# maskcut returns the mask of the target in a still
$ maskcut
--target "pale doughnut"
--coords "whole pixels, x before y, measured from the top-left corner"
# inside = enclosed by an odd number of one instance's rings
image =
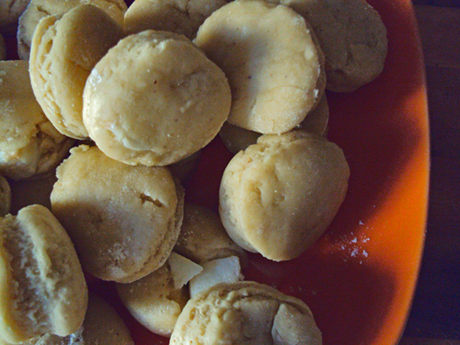
[[[88,137],[88,133],[83,123],[82,116],[83,101],[82,96],[86,81],[93,67],[122,36],[122,28],[102,10],[92,5],[79,5],[61,16],[49,16],[41,20],[36,29],[33,37],[30,58],[30,76],[34,93],[43,110],[51,122],[62,134],[77,139],[84,139]]]
[[[172,33],[148,30],[137,34],[131,35],[122,40],[99,61],[88,79],[84,92],[83,120],[90,136],[104,153],[112,158],[131,165],[168,165],[179,161],[193,154],[206,145],[213,139],[228,116],[231,99],[229,86],[225,74],[191,42],[183,36]]]
[[[271,134],[287,132],[300,124],[322,95],[325,86],[324,57],[304,19],[294,11],[284,6],[277,6],[261,1],[234,1],[222,7],[207,18],[200,28],[194,41],[225,73],[229,80],[232,93],[232,105],[228,122],[243,128],[261,133]]]
[[[137,33],[149,29],[167,31],[182,34],[190,39],[194,38],[198,29],[205,19],[210,16],[213,12],[227,3],[227,0],[135,0],[128,9],[124,18],[124,25],[125,31],[129,34]]]
[[[327,89],[338,92],[351,92],[375,79],[382,71],[384,66],[388,48],[385,26],[377,11],[364,0],[268,0],[272,3],[279,3],[293,9],[304,17],[311,25],[314,31],[326,58]]]
[[[170,345],[200,344],[204,345],[225,344],[257,344],[296,345],[300,344],[317,345],[322,345],[322,336],[307,305],[299,299],[285,295],[269,286],[253,282],[240,282],[231,284],[218,284],[198,294],[188,302],[178,319],[170,341]]]
[[[0,174],[16,180],[27,178],[35,175],[49,172],[64,158],[74,141],[59,133],[45,115],[36,100],[29,80],[29,65],[27,61],[0,61]]]
[[[132,282],[145,276],[162,266],[172,250],[179,234],[183,216],[183,191],[181,186],[175,182],[167,168],[161,167],[129,166],[105,156],[96,146],[90,147],[82,145],[71,150],[71,156],[60,165],[57,170],[58,180],[54,186],[50,197],[53,212],[67,230],[75,245],[84,269],[95,276],[102,279],[125,283]]]
[[[15,344],[24,342],[47,333],[66,336],[78,330],[82,325],[87,305],[87,289],[85,279],[73,245],[65,230],[49,210],[39,205],[32,205],[20,210],[17,216],[8,215],[0,219],[0,338],[7,342]]]
[[[90,4],[100,8],[106,12],[113,19],[120,25],[123,25],[123,17],[127,7],[124,0],[31,0],[26,9],[19,19],[18,34],[17,33],[18,47],[18,53],[21,59],[28,60],[33,36],[36,28],[41,19],[51,15],[61,15],[75,7],[82,4]]]
[[[264,135],[253,145],[235,155],[226,168],[221,181],[219,211],[223,224],[229,235],[237,244],[249,251],[258,252],[267,258],[276,261],[288,260],[297,257],[323,234],[336,214],[346,194],[348,183],[349,169],[342,150],[336,145],[320,136],[297,130],[280,135]]]

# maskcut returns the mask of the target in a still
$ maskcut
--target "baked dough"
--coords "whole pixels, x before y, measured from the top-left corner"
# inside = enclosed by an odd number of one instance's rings
[[[79,261],[71,240],[64,229],[50,211],[41,205],[32,205],[20,210],[17,216],[8,215],[0,219],[0,338],[7,342],[15,344],[24,342],[47,333],[65,336],[72,334],[81,327],[87,307],[87,287]]]
[[[261,134],[253,131],[247,130],[237,126],[225,122],[220,131],[219,134],[228,150],[235,154],[242,150],[246,149],[248,146],[256,143]],[[313,110],[309,112],[303,121],[297,127],[311,133],[314,133],[325,136],[327,132],[329,117],[329,109],[325,93]]]
[[[218,284],[198,294],[188,302],[178,319],[170,341],[170,345],[193,344],[211,345],[218,344],[257,344],[296,345],[300,344],[317,345],[322,345],[322,336],[307,305],[299,299],[285,295],[269,286],[252,282],[240,282],[232,284]]]
[[[326,58],[327,89],[338,92],[351,92],[375,79],[383,70],[388,48],[385,26],[377,11],[364,0],[268,0],[273,3],[280,3],[293,9],[300,14],[311,24]]]
[[[199,264],[213,260],[233,256],[239,257],[241,263],[244,267],[247,263],[247,256],[244,250],[234,243],[228,236],[217,214],[208,208],[191,203],[185,203],[184,212],[184,218],[181,230],[178,240],[175,246],[174,251]]]
[[[173,176],[178,179],[183,183],[187,182],[192,176],[196,168],[201,156],[201,150],[200,150],[184,159],[183,159],[176,163],[169,165],[168,168]]]
[[[80,146],[71,150],[71,156],[60,165],[57,170],[58,180],[54,186],[51,195],[52,211],[67,230],[75,245],[84,269],[98,278],[124,283],[129,283],[149,274],[164,264],[173,248],[179,234],[183,216],[183,189],[174,180],[167,168],[159,167],[129,166],[107,157],[96,147]]]
[[[183,308],[189,299],[188,288],[183,287],[179,289],[175,289],[171,268],[168,260],[165,265],[149,275],[141,279],[129,284],[116,284],[117,291],[123,303],[134,318],[152,332],[165,336],[170,336],[173,330],[177,320]]]
[[[280,135],[264,135],[253,145],[235,155],[226,168],[221,181],[219,211],[223,224],[229,235],[238,245],[251,252],[258,252],[267,258],[276,261],[281,261],[296,258],[322,235],[336,214],[346,194],[349,175],[349,169],[342,150],[336,145],[320,136],[297,130]]]
[[[0,174],[16,180],[27,178],[39,174],[44,174],[50,171],[64,158],[74,141],[59,133],[46,117],[34,96],[29,77],[29,65],[27,61],[0,61]]]
[[[325,86],[324,57],[304,19],[292,10],[284,6],[277,6],[260,1],[234,1],[222,7],[207,18],[200,28],[194,41],[225,73],[229,80],[232,93],[232,105],[228,122],[243,128],[261,133],[273,134],[287,132],[300,124],[322,95]]]
[[[148,30],[127,37],[122,40],[99,61],[88,79],[84,92],[84,102],[83,119],[90,136],[104,153],[112,158],[131,165],[167,165],[180,161],[201,149],[213,139],[228,116],[231,99],[229,86],[224,73],[184,36],[172,33]]]
[[[18,44],[18,53],[21,59],[25,60],[29,60],[30,51],[33,37],[36,28],[41,19],[51,15],[61,15],[75,7],[82,4],[91,4],[103,10],[122,27],[123,23],[123,17],[127,7],[124,0],[38,0],[31,0],[29,4],[19,20],[18,32],[17,36]]]
[[[89,293],[88,306],[83,326],[76,332],[69,336],[63,338],[55,335],[49,334],[44,335],[33,344],[38,345],[134,345],[128,329],[121,318],[112,307],[104,300],[93,294]]]
[[[16,25],[19,18],[26,8],[30,0],[0,0],[0,31],[12,31],[16,29]]]
[[[0,175],[0,217],[2,217],[9,213],[11,205],[11,190],[8,182],[4,177]]]
[[[125,31],[129,34],[137,33],[149,29],[167,31],[182,34],[190,39],[195,38],[198,29],[205,19],[210,16],[213,12],[227,3],[227,0],[135,0],[128,9],[124,18],[124,25]]]
[[[6,47],[4,39],[2,35],[0,33],[0,60],[2,60],[6,59]]]
[[[41,20],[36,29],[33,37],[30,58],[30,76],[34,93],[44,112],[53,124],[62,134],[77,139],[85,139],[89,137],[83,123],[82,116],[83,101],[82,96],[86,81],[92,69],[96,64],[122,37],[122,28],[102,10],[92,5],[79,5],[63,15],[49,16]]]

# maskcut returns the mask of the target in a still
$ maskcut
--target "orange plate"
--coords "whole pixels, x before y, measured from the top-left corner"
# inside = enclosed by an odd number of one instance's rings
[[[377,80],[351,94],[328,93],[330,108],[330,120],[329,139],[343,148],[351,169],[350,185],[346,199],[337,216],[324,236],[300,258],[288,262],[278,263],[268,261],[257,255],[250,255],[250,267],[244,272],[246,279],[270,284],[287,294],[301,298],[309,305],[322,332],[325,345],[386,345],[397,344],[405,325],[415,288],[424,243],[429,173],[429,145],[427,105],[423,62],[413,9],[410,0],[371,0],[371,4],[379,11],[387,27],[389,42],[389,54],[384,72]],[[220,177],[231,156],[217,137],[204,151],[194,178],[185,186],[188,200],[216,209]],[[136,344],[167,344],[168,340],[152,334],[134,321],[122,306],[111,283],[102,282],[91,278],[89,284],[91,289],[109,299],[121,314],[130,328]]]

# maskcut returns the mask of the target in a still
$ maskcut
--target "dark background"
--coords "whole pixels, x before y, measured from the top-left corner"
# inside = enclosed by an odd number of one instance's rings
[[[401,345],[460,345],[460,0],[413,0],[419,27],[425,59],[429,106],[431,145],[431,170],[429,211],[425,247],[419,279],[413,304]]]

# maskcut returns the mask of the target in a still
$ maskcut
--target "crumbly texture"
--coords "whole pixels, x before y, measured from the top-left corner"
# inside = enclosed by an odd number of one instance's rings
[[[173,330],[177,320],[188,299],[188,295],[187,288],[175,289],[170,265],[167,261],[166,264],[151,274],[141,279],[129,284],[116,284],[117,291],[123,303],[136,320],[148,329],[154,333],[166,336],[170,336]]]
[[[288,260],[297,257],[319,238],[325,231],[336,214],[346,194],[349,175],[349,169],[342,150],[336,145],[320,136],[297,130],[280,135],[265,135],[260,137],[255,145],[251,145],[244,151],[239,152],[229,163],[224,172],[221,182],[219,211],[223,224],[229,235],[237,244],[249,251],[258,252],[267,258],[276,261]]]
[[[62,16],[49,16],[40,21],[37,27],[33,38],[30,59],[30,77],[34,93],[44,112],[53,124],[62,134],[77,139],[84,139],[89,137],[82,119],[83,100],[82,96],[86,81],[92,69],[111,47],[115,45],[123,35],[121,26],[112,19],[103,10],[91,5],[79,5]]]
[[[377,11],[364,0],[268,0],[269,2],[282,4],[291,8],[302,15],[311,24],[326,58],[327,89],[338,92],[351,92],[375,79],[383,70],[388,48],[385,26]]]
[[[0,60],[2,60],[6,59],[6,47],[4,39],[2,35],[0,33]]]
[[[230,256],[238,256],[242,265],[245,266],[247,262],[247,256],[244,250],[234,243],[228,236],[220,220],[219,215],[207,208],[191,203],[186,203],[184,209],[184,218],[180,234],[177,242],[175,246],[174,251],[199,264],[202,264],[211,260],[229,257]]]
[[[102,279],[125,283],[132,282],[145,276],[162,266],[171,252],[179,234],[183,216],[183,190],[174,180],[167,168],[159,167],[129,166],[109,158],[96,147],[81,146],[71,149],[71,156],[60,165],[57,170],[58,179],[51,194],[51,203],[53,212],[67,230],[77,249],[83,268],[90,273]]]
[[[174,32],[185,36],[191,39],[195,38],[198,29],[205,19],[210,16],[213,12],[227,3],[227,0],[135,0],[126,13],[124,19],[124,25],[125,31],[129,34],[137,33],[148,29]]]
[[[124,0],[31,0],[29,4],[19,20],[18,32],[17,36],[18,44],[18,53],[21,59],[25,60],[29,60],[32,41],[35,30],[40,20],[48,16],[61,15],[82,4],[88,4],[93,5],[103,10],[114,20],[121,26],[123,25],[123,18],[127,8],[127,6]]]
[[[293,345],[301,344],[322,345],[322,336],[307,305],[299,299],[285,295],[269,286],[252,282],[240,282],[232,284],[218,284],[198,294],[187,303],[177,322],[169,344],[200,344],[204,345],[221,344],[260,344]]]
[[[35,175],[49,172],[64,158],[74,141],[59,133],[45,115],[36,100],[29,80],[29,64],[25,61],[0,61],[0,174],[16,180],[27,178]]]
[[[131,165],[169,165],[188,157],[202,148],[213,139],[228,116],[231,99],[229,86],[224,73],[184,36],[172,33],[149,30],[126,37],[122,40],[101,59],[91,73],[85,88],[83,119],[90,136],[104,153],[112,158]]]
[[[0,3],[0,31],[12,31],[15,29],[19,18],[26,8],[30,0],[2,0]]]
[[[232,93],[232,105],[228,122],[243,128],[261,133],[273,134],[286,132],[297,126],[314,106],[321,96],[325,88],[324,56],[316,44],[312,32],[301,16],[285,6],[277,6],[260,1],[234,1],[214,12],[201,26],[194,41],[225,73],[228,77]]]
[[[89,294],[88,306],[84,322],[82,327],[74,333],[65,337],[61,337],[51,334],[47,334],[41,337],[32,344],[39,345],[134,345],[128,329],[121,318],[116,312],[115,309],[104,300],[93,294]]]
[[[4,177],[0,175],[0,217],[2,217],[8,213],[9,213],[11,205],[11,190],[8,182]]]
[[[225,122],[220,131],[219,134],[228,150],[235,154],[242,150],[244,150],[249,146],[256,143],[258,138],[263,134],[248,130],[247,130],[229,123]],[[324,93],[319,102],[315,105],[314,109],[310,111],[302,122],[296,127],[311,133],[315,133],[319,135],[326,136],[327,132],[329,117],[329,108],[325,94]]]
[[[8,215],[0,220],[0,320],[0,334],[4,341],[14,343],[24,342],[50,332],[60,336],[66,336],[76,331],[82,325],[87,305],[87,287],[78,258],[72,243],[65,230],[49,210],[38,204],[21,209],[16,217]]]

